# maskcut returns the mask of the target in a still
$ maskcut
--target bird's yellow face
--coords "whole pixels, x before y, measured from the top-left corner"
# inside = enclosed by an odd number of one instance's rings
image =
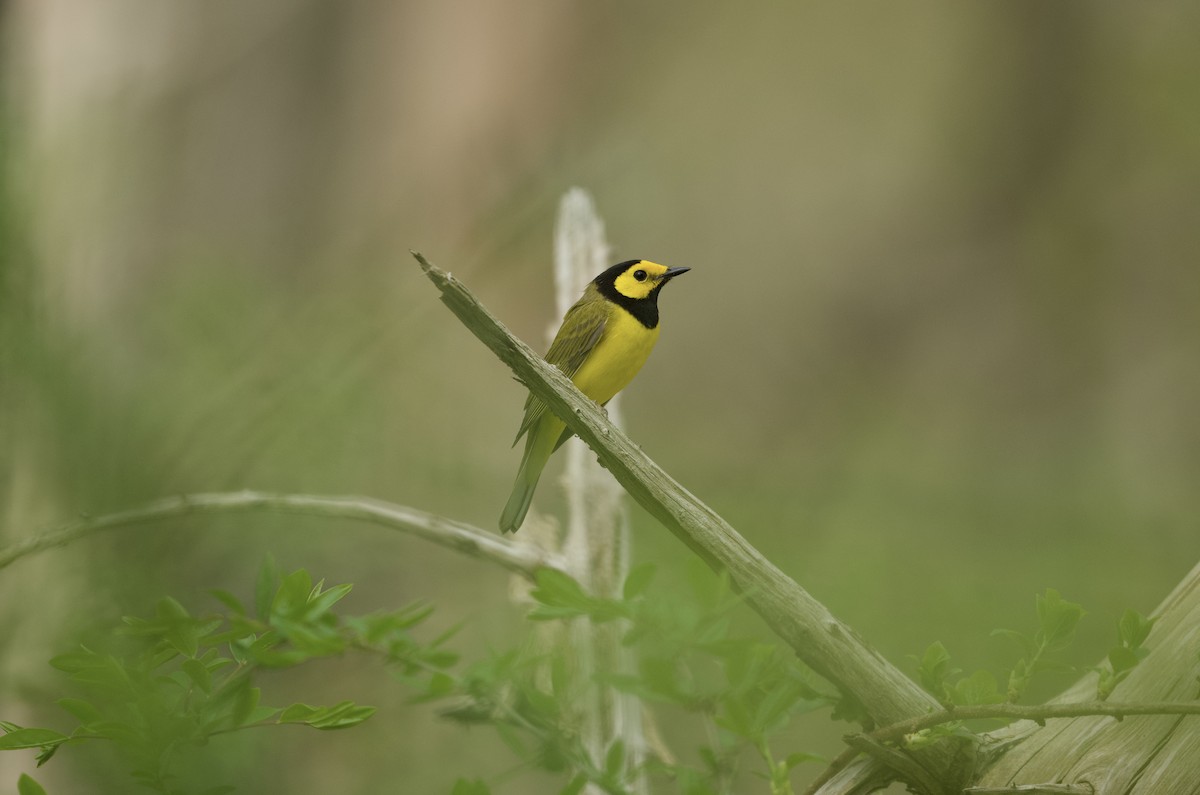
[[[617,291],[630,299],[639,300],[647,297],[667,279],[668,268],[662,265],[650,261],[640,260],[631,264],[615,279],[614,286]]]

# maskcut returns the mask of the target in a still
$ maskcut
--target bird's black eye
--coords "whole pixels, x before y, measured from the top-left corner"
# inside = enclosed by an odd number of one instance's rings
[[[643,270],[639,269],[634,272],[633,276],[637,281],[641,282],[646,280],[647,276],[647,272]]]

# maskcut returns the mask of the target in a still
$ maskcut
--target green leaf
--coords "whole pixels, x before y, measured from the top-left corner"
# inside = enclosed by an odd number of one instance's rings
[[[156,606],[156,615],[159,620],[165,622],[190,619],[191,617],[187,610],[183,605],[173,598],[168,596],[160,599]]]
[[[655,565],[651,563],[643,563],[631,569],[625,580],[623,588],[623,597],[627,600],[631,600],[645,592],[655,575],[656,571]]]
[[[725,698],[723,705],[723,713],[715,717],[714,721],[717,725],[738,736],[750,740],[759,739],[760,734],[753,725],[752,718],[745,702],[737,698]]]
[[[160,619],[159,626],[162,630],[162,637],[171,647],[182,655],[189,658],[195,657],[198,652],[201,638],[207,634],[219,624],[215,623],[205,623],[189,618],[178,618],[174,619]]]
[[[276,616],[273,620],[273,625],[294,647],[296,651],[304,652],[306,656],[319,656],[340,653],[345,650],[347,640],[334,624],[320,621],[311,622],[302,617],[298,619]]]
[[[951,658],[944,645],[940,641],[936,641],[927,647],[919,662],[919,673],[922,686],[931,693],[940,698],[944,697],[947,685],[947,679],[959,671],[955,668],[951,668],[950,663]]]
[[[210,649],[200,660],[203,664],[210,675],[218,672],[224,668],[235,664],[233,659],[219,655],[215,649]]]
[[[833,709],[831,713],[831,719],[854,723],[863,723],[871,719],[866,707],[856,698],[847,692],[842,692],[833,705]]]
[[[63,698],[54,702],[69,712],[83,723],[87,723],[101,719],[102,715],[99,709],[92,704],[84,700],[75,698]]]
[[[255,588],[255,603],[257,616],[261,619],[266,620],[271,612],[271,607],[278,585],[279,578],[278,569],[273,557],[267,554],[260,568]]]
[[[535,575],[536,586],[531,592],[532,597],[544,605],[558,607],[573,607],[581,609],[586,608],[591,600],[586,594],[578,582],[563,572],[549,568],[540,568]]]
[[[335,604],[346,596],[352,589],[352,584],[343,584],[321,591],[314,590],[310,595],[305,614],[310,620],[323,615]]]
[[[362,723],[377,711],[375,707],[357,705],[349,700],[330,707],[317,707],[299,703],[293,704],[286,708],[277,720],[277,723],[302,723],[317,729],[326,730],[345,728]]]
[[[969,677],[964,678],[955,683],[953,690],[954,702],[961,705],[979,705],[1001,703],[1005,697],[999,693],[995,677],[989,672],[985,670],[978,670]]]
[[[295,703],[285,708],[277,719],[277,723],[306,723],[308,719],[319,712],[322,708],[300,703]]]
[[[679,675],[678,659],[646,658],[640,662],[641,679],[646,692],[653,693],[657,699],[688,706],[693,700],[690,692],[684,690],[688,685],[688,681]]]
[[[261,705],[254,708],[243,720],[241,725],[248,726],[258,724],[273,718],[281,712],[279,708],[264,706]]]
[[[1127,609],[1122,616],[1118,625],[1119,639],[1121,644],[1133,649],[1140,648],[1147,638],[1157,619],[1153,618],[1148,618],[1131,609]]]
[[[37,728],[22,728],[0,736],[0,750],[11,750],[43,747],[57,745],[67,741],[69,737],[53,730]]]
[[[784,766],[789,771],[801,764],[808,762],[815,762],[825,764],[829,760],[819,755],[801,752],[796,752],[787,756],[784,762]]]
[[[537,720],[549,723],[557,719],[561,713],[562,703],[560,699],[551,694],[535,688],[523,688],[521,695],[525,702],[522,711],[526,716],[536,716]]]
[[[1028,670],[1028,665],[1026,659],[1018,659],[1010,673],[1008,685],[1007,700],[1015,704],[1020,698],[1028,684],[1032,672]]]
[[[138,747],[143,741],[143,736],[134,726],[117,721],[108,720],[93,722],[87,729],[100,737],[110,739],[117,743],[131,747]]]
[[[1086,614],[1081,605],[1064,600],[1056,589],[1048,588],[1044,596],[1037,596],[1037,610],[1041,627],[1040,632],[1042,640],[1048,648],[1060,648],[1067,645],[1073,640],[1076,628],[1082,617]]]
[[[249,686],[250,679],[239,678],[234,698],[234,704],[231,715],[231,726],[238,727],[246,725],[250,722],[250,718],[259,705],[261,694],[260,688]]]
[[[129,673],[121,662],[114,657],[107,655],[98,655],[85,648],[83,652],[57,656],[50,661],[51,665],[69,673],[74,681],[99,687],[106,690],[123,693],[131,693],[136,689],[130,678]]]
[[[313,655],[305,651],[296,649],[288,650],[279,650],[275,648],[276,643],[260,646],[256,644],[251,650],[254,663],[260,666],[270,668],[287,668],[297,666],[311,659]]]
[[[21,774],[17,783],[18,795],[47,795],[45,789],[33,779],[25,774]]]
[[[210,693],[212,684],[211,674],[208,667],[195,658],[184,660],[181,667],[185,674],[205,693]]]
[[[625,759],[625,747],[622,741],[618,739],[611,744],[606,755],[604,768],[607,775],[613,778],[618,778],[622,776]]]
[[[302,609],[307,603],[313,588],[311,576],[306,569],[298,569],[283,577],[271,603],[271,614],[273,618],[280,615],[289,616]]]
[[[52,657],[49,662],[51,666],[69,674],[73,674],[96,666],[101,657],[86,647],[82,647],[82,651],[66,653]]]
[[[238,638],[230,642],[228,646],[231,655],[234,661],[239,665],[245,665],[249,663],[251,659],[250,650],[258,640],[256,635],[252,634],[243,638]]]
[[[35,757],[37,767],[40,767],[47,763],[57,752],[64,744],[56,744],[43,747]]]
[[[1111,649],[1108,654],[1108,659],[1112,669],[1113,673],[1118,675],[1126,673],[1136,667],[1140,661],[1138,655],[1132,650],[1125,646],[1118,646]]]

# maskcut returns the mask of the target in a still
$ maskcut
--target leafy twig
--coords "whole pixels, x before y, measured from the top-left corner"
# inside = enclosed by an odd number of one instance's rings
[[[831,762],[823,773],[810,784],[803,795],[814,795],[864,749],[864,741],[874,747],[932,727],[961,720],[984,719],[1030,720],[1041,723],[1051,719],[1091,716],[1111,716],[1120,720],[1128,716],[1151,715],[1200,715],[1200,702],[1170,702],[1116,703],[1103,701],[1077,703],[1032,705],[996,704],[953,707],[883,727],[870,733],[851,735],[846,738],[850,746]]]

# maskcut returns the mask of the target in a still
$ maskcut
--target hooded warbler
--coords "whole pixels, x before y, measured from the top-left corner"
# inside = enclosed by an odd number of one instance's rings
[[[603,406],[629,383],[646,361],[659,336],[659,312],[657,301],[660,290],[671,279],[691,269],[686,267],[669,268],[646,260],[629,260],[608,268],[588,285],[579,301],[568,310],[545,358],[547,362],[560,368],[584,394]],[[524,520],[541,473],[549,458],[573,433],[539,398],[530,393],[526,401],[524,417],[513,445],[527,434],[524,453],[511,495],[499,519],[502,532],[515,532]]]

